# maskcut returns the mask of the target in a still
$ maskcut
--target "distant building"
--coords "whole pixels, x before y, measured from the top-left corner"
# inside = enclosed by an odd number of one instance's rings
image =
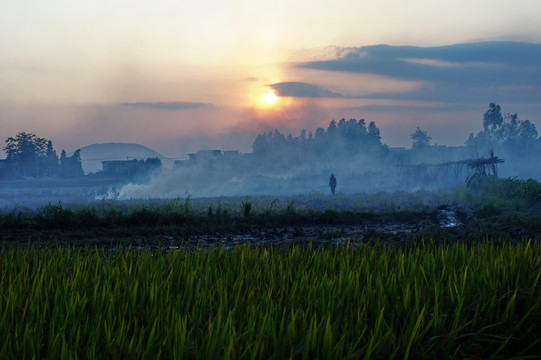
[[[160,158],[148,158],[145,160],[140,159],[124,160],[116,160],[102,161],[102,174],[107,176],[120,177],[131,177],[135,175],[147,175],[152,171],[161,168],[162,164]]]
[[[223,154],[221,150],[201,150],[196,153],[194,153],[188,154],[189,158],[189,160],[194,161],[204,161],[213,160],[219,158],[223,156]]]
[[[112,176],[129,176],[133,175],[138,167],[138,161],[134,159],[132,160],[114,160],[102,161],[102,173]]]
[[[187,160],[174,160],[174,168],[189,167],[200,164],[212,167],[212,164],[217,161],[224,162],[230,165],[234,162],[240,159],[246,155],[241,154],[238,150],[219,150],[216,149],[212,150],[201,150],[196,153],[187,154],[189,159]]]

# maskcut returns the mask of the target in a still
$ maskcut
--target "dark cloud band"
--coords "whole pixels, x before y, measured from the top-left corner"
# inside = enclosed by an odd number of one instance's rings
[[[533,101],[541,99],[541,44],[510,42],[481,42],[437,47],[392,46],[381,45],[342,49],[338,49],[337,58],[323,61],[312,61],[299,64],[300,68],[357,73],[366,73],[406,81],[418,81],[423,83],[421,88],[409,92],[377,94],[362,97],[443,101],[459,101],[479,99],[483,97],[482,102],[492,99]]]

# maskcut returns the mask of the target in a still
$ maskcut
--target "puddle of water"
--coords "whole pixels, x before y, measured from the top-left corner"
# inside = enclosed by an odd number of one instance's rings
[[[442,227],[446,227],[446,228],[458,226],[462,224],[460,220],[458,218],[456,211],[452,209],[439,209],[438,212],[439,225]]]

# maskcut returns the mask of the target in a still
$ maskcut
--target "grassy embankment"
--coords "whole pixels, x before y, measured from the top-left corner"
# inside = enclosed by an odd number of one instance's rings
[[[181,239],[188,238],[193,235],[224,233],[243,233],[275,227],[290,227],[310,225],[351,224],[384,224],[390,222],[417,222],[430,218],[425,210],[417,209],[391,210],[393,211],[365,209],[346,210],[333,208],[321,210],[295,205],[293,201],[268,200],[259,205],[260,199],[240,199],[236,198],[220,199],[217,206],[209,200],[197,200],[196,205],[190,197],[185,199],[136,201],[120,202],[104,201],[95,205],[70,207],[62,204],[49,204],[34,211],[21,211],[17,209],[0,214],[0,236],[9,244],[15,241],[25,243],[57,241],[61,243],[71,240],[77,245],[77,240],[98,239],[111,239],[135,236],[169,235]]]
[[[211,198],[207,199],[141,200],[123,201],[105,200],[83,205],[76,204],[50,203],[35,210],[19,207],[0,213],[0,239],[8,244],[24,244],[37,241],[44,243],[53,240],[60,244],[112,244],[116,239],[165,235],[182,240],[194,235],[224,233],[237,234],[263,231],[268,228],[337,225],[415,224],[419,230],[408,235],[410,239],[434,238],[439,240],[479,242],[487,238],[508,240],[541,239],[541,184],[533,180],[502,179],[495,181],[490,181],[477,191],[471,191],[462,186],[439,194],[426,191],[347,195],[341,194],[334,197],[317,194],[282,197]],[[444,228],[439,225],[438,210],[442,205],[453,208],[463,225],[455,228]],[[385,234],[376,232],[367,233],[367,237],[385,238]]]
[[[394,247],[337,247],[319,248],[238,246],[231,250],[211,248],[206,251],[155,252],[120,249],[111,252],[97,250],[75,251],[67,249],[3,248],[0,254],[0,358],[247,358],[323,358],[348,359],[371,358],[501,358],[537,356],[541,351],[541,244],[529,242],[515,244],[486,242],[472,246],[458,243],[451,246],[424,244],[406,249]]]

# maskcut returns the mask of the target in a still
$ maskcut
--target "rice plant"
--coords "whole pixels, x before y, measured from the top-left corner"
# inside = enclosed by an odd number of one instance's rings
[[[321,248],[305,247],[258,247],[239,245],[230,250],[219,247],[172,252],[138,250],[119,248],[113,251],[86,249],[82,250],[28,247],[23,249],[3,248],[0,254],[0,358],[111,358],[170,359],[195,358],[258,359],[262,358],[329,359],[501,358],[536,356],[541,350],[541,244],[524,241],[514,244],[487,242],[473,246],[458,244],[444,246],[426,243],[404,249],[379,245],[359,247],[346,246]]]

